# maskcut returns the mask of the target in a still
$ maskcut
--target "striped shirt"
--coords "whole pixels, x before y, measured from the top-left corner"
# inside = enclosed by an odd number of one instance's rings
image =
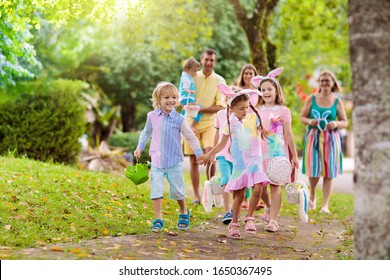
[[[181,132],[186,139],[197,157],[203,153],[199,141],[193,132],[184,120],[184,117],[174,110],[172,110],[169,114],[165,115],[161,109],[157,109],[147,114],[147,120],[144,129],[142,130],[137,148],[143,150],[150,139],[151,139],[151,144],[149,149],[149,153],[151,157],[152,164],[158,168],[169,168],[175,165],[181,161],[183,161],[183,156],[181,140]]]

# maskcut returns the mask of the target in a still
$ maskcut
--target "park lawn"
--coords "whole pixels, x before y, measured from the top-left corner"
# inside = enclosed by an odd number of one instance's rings
[[[106,236],[118,236],[150,233],[150,228],[154,215],[149,195],[150,181],[138,186],[133,185],[124,175],[79,170],[75,167],[36,161],[22,158],[0,157],[0,246],[16,247],[25,248],[64,242],[74,242]],[[323,216],[316,211],[309,210],[311,222],[322,222],[333,219],[345,220],[353,216],[353,196],[346,194],[334,194],[331,201],[331,208],[334,214]],[[176,202],[170,199],[163,199],[163,212],[166,231],[176,231],[178,209]],[[207,215],[201,206],[195,207],[189,206],[191,212],[191,227],[194,231],[199,224],[204,224],[218,213],[223,214],[221,209],[216,209]],[[284,191],[281,215],[293,216],[299,219],[297,205],[290,205],[286,200]],[[185,179],[186,185],[190,185],[189,175],[185,172]],[[192,193],[187,193],[189,205]],[[322,201],[320,195],[317,201]],[[201,182],[205,179],[202,175]],[[352,236],[352,230],[348,233]]]

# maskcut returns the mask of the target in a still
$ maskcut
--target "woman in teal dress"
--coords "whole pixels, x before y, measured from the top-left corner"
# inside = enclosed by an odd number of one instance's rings
[[[329,202],[333,188],[332,179],[342,172],[342,159],[343,157],[341,145],[341,138],[339,130],[348,126],[348,122],[344,106],[342,100],[336,96],[336,93],[341,93],[341,89],[333,73],[329,71],[325,71],[320,74],[318,81],[319,85],[318,93],[308,98],[305,103],[301,113],[301,122],[308,126],[305,136],[302,159],[303,163],[302,172],[309,177],[310,189],[310,193],[309,208],[316,209],[316,187],[320,177],[323,177],[323,202],[320,212],[329,214]]]

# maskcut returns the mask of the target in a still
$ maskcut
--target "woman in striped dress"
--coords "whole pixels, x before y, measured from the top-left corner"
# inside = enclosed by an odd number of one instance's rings
[[[310,189],[310,193],[309,208],[316,209],[316,187],[320,177],[323,177],[323,202],[320,212],[329,214],[329,201],[333,190],[332,179],[342,172],[342,160],[343,156],[341,146],[341,138],[339,130],[347,127],[348,122],[344,106],[342,100],[335,95],[342,91],[333,73],[329,71],[325,71],[320,74],[318,81],[319,83],[319,89],[317,94],[313,95],[307,99],[301,112],[301,122],[308,126],[304,140],[303,154],[302,158],[303,162],[302,172],[309,177]]]

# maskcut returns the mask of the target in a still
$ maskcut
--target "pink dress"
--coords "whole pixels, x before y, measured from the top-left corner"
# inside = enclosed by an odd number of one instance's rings
[[[289,158],[288,146],[285,140],[284,133],[284,128],[282,123],[276,120],[280,117],[284,120],[284,123],[291,123],[292,119],[290,111],[287,107],[279,105],[274,106],[269,108],[262,104],[258,111],[263,122],[264,128],[272,133],[266,140],[261,140],[261,148],[263,152],[262,163],[263,161],[263,169],[265,170],[268,163],[272,157],[279,156],[285,156]]]
[[[256,184],[261,184],[265,186],[270,182],[263,170],[261,159],[262,155],[261,150],[259,132],[257,127],[259,124],[257,117],[254,113],[249,113],[241,123],[233,113],[230,118],[230,130],[232,141],[230,149],[233,161],[233,171],[225,189],[226,192],[231,192],[234,190],[238,190],[253,186]],[[229,136],[229,128],[227,123],[226,123],[223,130],[223,134]]]

